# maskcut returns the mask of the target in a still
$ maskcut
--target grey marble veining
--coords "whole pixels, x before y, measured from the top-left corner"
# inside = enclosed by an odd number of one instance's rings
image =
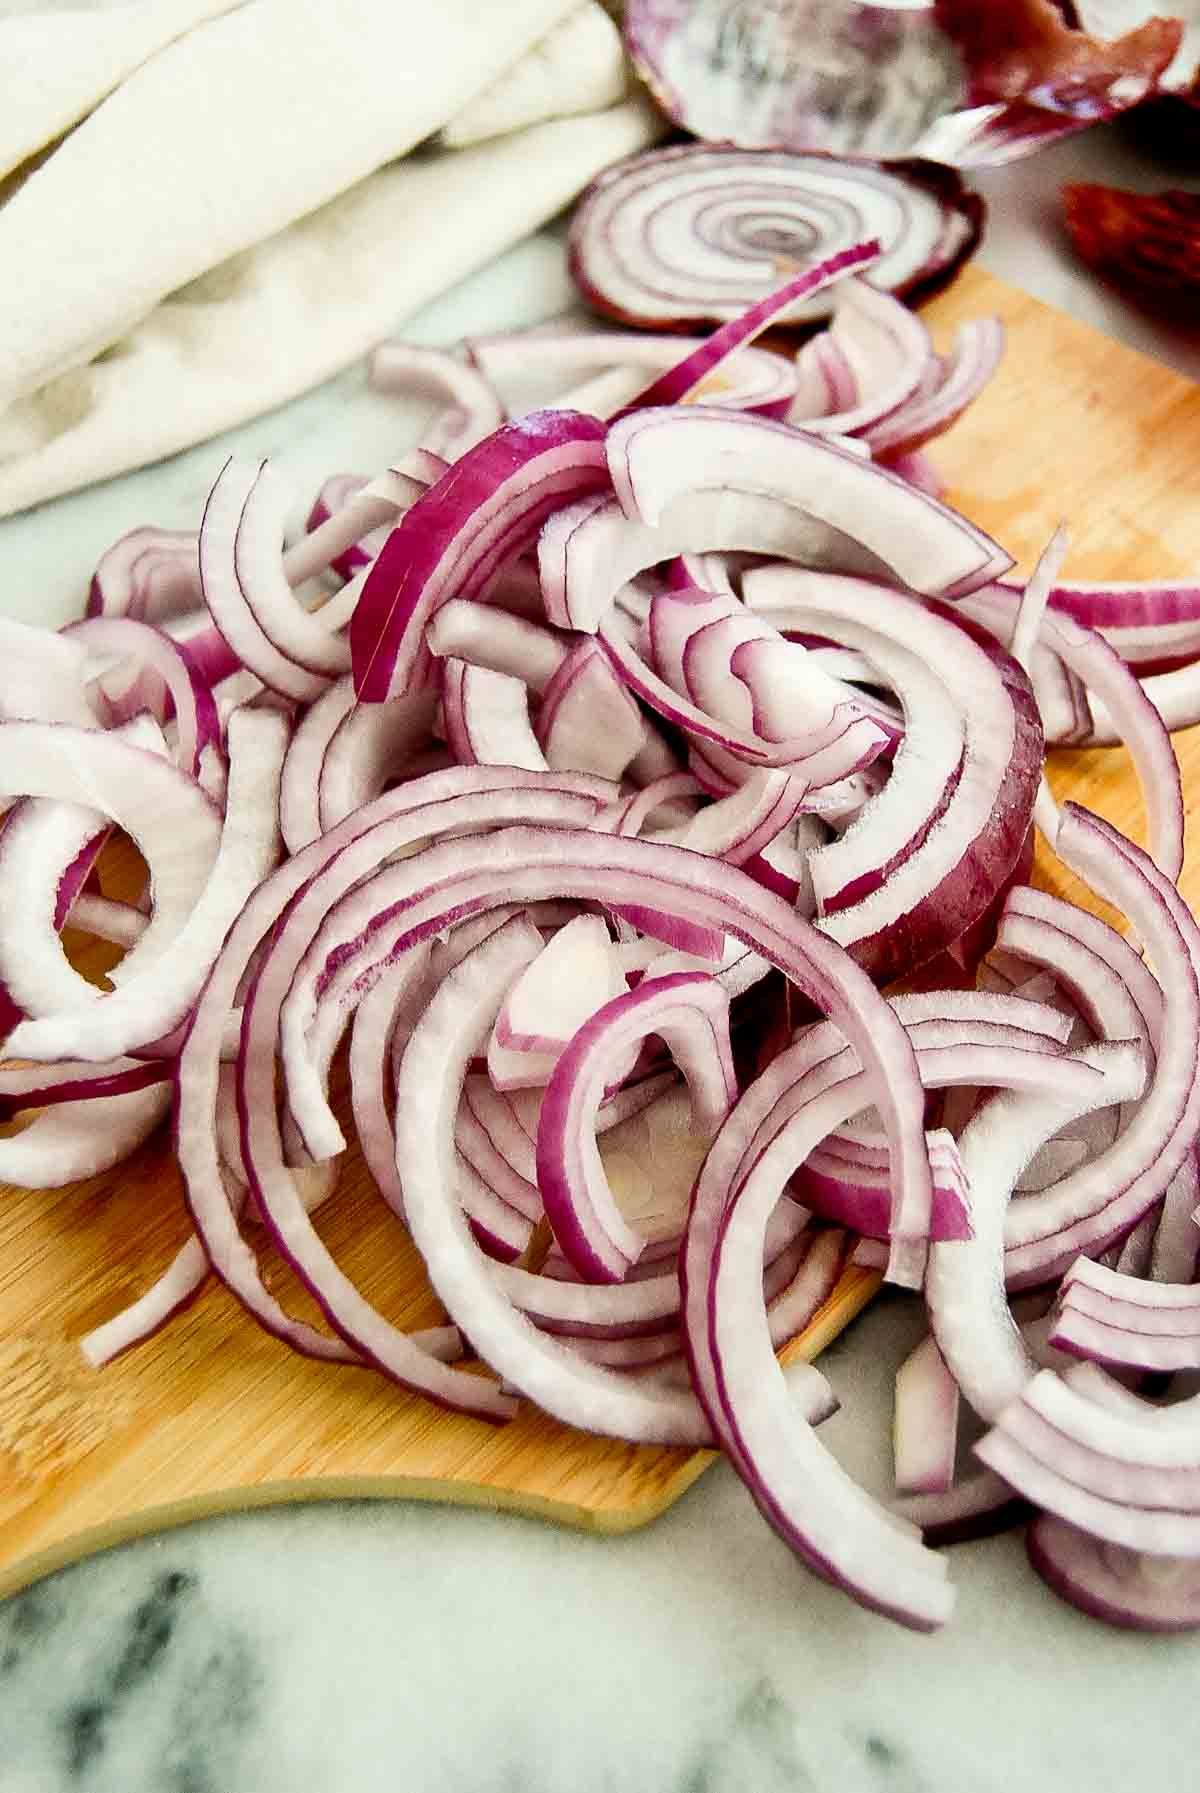
[[[998,1539],[953,1553],[960,1608],[943,1634],[915,1637],[861,1611],[799,1569],[724,1467],[717,1467],[662,1521],[628,1538],[594,1538],[503,1515],[385,1502],[282,1509],[198,1524],[83,1562],[0,1606],[0,1793],[605,1793],[1132,1793],[1184,1793],[1200,1748],[1196,1642],[1133,1637],[1091,1623],[1057,1604],[1029,1570],[1018,1538]],[[889,1378],[914,1334],[913,1304],[899,1297],[868,1313],[826,1359],[845,1408],[825,1433],[843,1460],[871,1486],[885,1486]]]

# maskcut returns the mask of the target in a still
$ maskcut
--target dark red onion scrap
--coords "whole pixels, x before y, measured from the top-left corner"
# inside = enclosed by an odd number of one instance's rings
[[[715,143],[892,158],[916,152],[962,163],[1006,159],[1161,92],[1179,91],[1194,71],[1195,53],[1177,55],[1185,26],[1147,4],[1078,0],[1072,8],[1046,0],[934,0],[927,6],[876,0],[627,0],[624,35],[632,60],[670,118],[694,135]]]
[[[647,353],[645,337],[571,331],[481,340],[460,353],[390,349],[376,376],[446,398],[420,450],[368,482],[327,483],[302,535],[285,538],[286,495],[270,468],[227,464],[194,537],[135,530],[103,557],[84,624],[57,636],[5,624],[0,736],[8,810],[0,824],[0,1001],[10,1050],[40,1062],[0,1068],[3,1174],[32,1188],[80,1179],[127,1157],[171,1109],[193,1233],[159,1279],[80,1342],[95,1365],[140,1345],[218,1279],[280,1342],[317,1359],[368,1366],[439,1404],[502,1425],[528,1399],[566,1423],[640,1443],[722,1446],[766,1518],[810,1568],[904,1625],[929,1630],[948,1618],[954,1593],[934,1544],[1040,1512],[1029,1538],[1034,1565],[1071,1600],[1117,1623],[1172,1629],[1196,1622],[1197,1426],[1190,1402],[1142,1398],[1108,1375],[1198,1368],[1200,931],[1178,892],[1184,816],[1169,722],[1200,688],[1200,602],[1190,586],[1074,587],[1051,574],[1057,538],[1028,587],[1003,582],[1008,556],[902,467],[981,390],[1000,348],[985,319],[943,360],[901,302],[851,274],[870,254],[859,228],[841,259],[778,284],[710,340]],[[897,1380],[897,1503],[870,1501],[813,1432],[837,1401],[817,1369],[784,1380],[775,1352],[804,1331],[853,1256],[924,1296],[930,1335]],[[450,1324],[410,1336],[376,1308],[330,1253],[313,1218],[336,1191],[350,1128],[382,1199],[422,1253]],[[1078,808],[1038,797],[1047,736],[1105,731],[1127,743],[1146,790],[1148,852]],[[835,320],[793,363],[749,344],[762,322],[835,273]],[[1125,916],[1140,942],[1029,884],[1034,819],[1066,865]],[[103,884],[106,845],[123,830],[143,852],[149,881],[118,903]],[[318,1305],[324,1325],[291,1314],[269,1287],[269,1252],[281,1254]],[[81,931],[122,949],[104,987],[82,977],[67,949]],[[957,1418],[964,1400],[986,1424],[981,1470],[956,1478]],[[543,402],[591,383],[605,417]],[[542,409],[519,408],[544,350]],[[349,1114],[335,1099],[340,1052],[349,1064]],[[885,987],[922,965],[922,994]],[[466,1340],[493,1377],[461,1368]]]

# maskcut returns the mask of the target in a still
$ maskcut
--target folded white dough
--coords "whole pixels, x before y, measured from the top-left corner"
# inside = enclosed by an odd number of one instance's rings
[[[29,176],[0,211],[0,409],[106,348],[176,288],[325,203],[437,131],[572,9],[568,0],[337,0],[254,0],[208,21],[138,66]]]
[[[601,113],[553,121],[460,150],[420,152],[365,179],[339,198],[216,268],[162,303],[101,360],[64,374],[13,406],[0,420],[0,516],[180,450],[288,400],[348,364],[430,300],[551,218],[603,167],[661,138],[665,124],[647,100],[635,99]]]
[[[203,21],[243,4],[245,0],[135,0],[98,10],[29,11],[0,19],[0,65],[4,80],[4,100],[0,112],[0,178],[68,130],[156,52]]]
[[[617,103],[629,93],[632,83],[619,29],[597,0],[586,0],[459,113],[439,132],[438,141],[447,147],[459,147],[552,118],[599,110]]]

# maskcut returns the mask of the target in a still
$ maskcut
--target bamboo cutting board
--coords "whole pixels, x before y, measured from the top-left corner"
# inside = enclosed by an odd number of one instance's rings
[[[74,1341],[138,1294],[166,1263],[188,1230],[168,1146],[158,1141],[121,1169],[74,1189],[36,1194],[0,1190],[0,1596],[80,1553],[207,1512],[285,1499],[384,1494],[510,1507],[609,1532],[639,1526],[667,1507],[711,1461],[709,1453],[631,1446],[583,1436],[531,1412],[501,1430],[431,1408],[362,1370],[318,1365],[292,1355],[246,1320],[225,1290],[215,1286],[160,1335],[101,1373],[86,1368]],[[1200,460],[1200,389],[971,267],[924,312],[939,341],[947,343],[956,323],[990,310],[1001,314],[1010,335],[1005,363],[986,395],[933,451],[960,507],[1028,564],[1062,518],[1075,540],[1067,569],[1078,577],[1168,576],[1200,571],[1200,515],[1191,484]],[[370,1191],[361,1165],[351,1164],[321,1229],[332,1250],[369,1297],[402,1326],[421,1326],[441,1318],[403,1234]],[[1135,784],[1122,751],[1057,754],[1056,783],[1141,837]],[[855,1316],[878,1286],[872,1273],[851,1271],[797,1349],[813,1356]],[[1188,791],[1200,791],[1199,729],[1177,738]],[[281,1267],[274,1284],[308,1318],[316,1312]],[[1200,876],[1190,864],[1182,885],[1194,905],[1200,897]],[[1048,871],[1045,881],[1078,895]]]

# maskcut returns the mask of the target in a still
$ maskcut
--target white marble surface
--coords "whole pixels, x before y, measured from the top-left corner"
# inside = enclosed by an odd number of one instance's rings
[[[286,1509],[193,1526],[83,1563],[0,1606],[0,1793],[272,1793],[313,1788],[325,1793],[666,1793],[1003,1793],[1052,1787],[1059,1793],[1186,1789],[1196,1783],[1198,1642],[1128,1637],[1083,1620],[1049,1596],[1027,1567],[1019,1537],[961,1548],[953,1556],[960,1611],[940,1637],[915,1638],[861,1612],[803,1574],[760,1520],[731,1473],[719,1465],[663,1521],[628,1539],[594,1540],[518,1519],[399,1504]],[[7,614],[58,622],[73,611],[99,549],[134,522],[190,523],[229,446],[275,457],[305,497],[333,467],[371,469],[396,449],[413,423],[367,393],[357,370],[229,439],[0,526],[0,605]],[[994,213],[983,260],[998,273],[1196,376],[1200,347],[1143,319],[1073,266],[1049,217],[1060,180],[1093,177],[1153,187],[1179,179],[1137,158],[1112,134],[1097,133],[983,179]],[[894,1297],[866,1315],[824,1360],[845,1407],[824,1434],[855,1471],[884,1488],[891,1372],[914,1332],[913,1305]],[[557,242],[548,234],[521,248],[420,320],[416,333],[430,342],[558,311],[568,299]]]

